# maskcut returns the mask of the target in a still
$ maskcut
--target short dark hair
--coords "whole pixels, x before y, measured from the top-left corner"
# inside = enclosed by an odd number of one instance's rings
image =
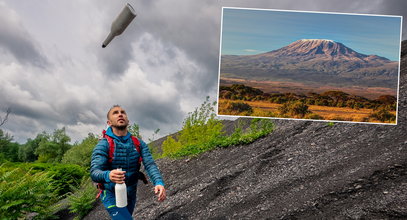
[[[116,104],[112,106],[107,113],[107,118],[109,121],[109,114],[112,109],[116,107],[122,107],[120,105]]]

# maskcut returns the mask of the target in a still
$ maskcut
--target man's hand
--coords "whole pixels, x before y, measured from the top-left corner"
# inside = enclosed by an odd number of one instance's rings
[[[155,186],[154,190],[156,195],[157,195],[158,199],[158,201],[162,202],[163,201],[166,199],[166,191],[164,187],[165,186],[160,185],[156,185],[158,186]]]
[[[109,178],[112,182],[117,183],[124,183],[125,175],[126,171],[121,171],[114,169],[116,170],[111,170],[110,175],[109,173]]]

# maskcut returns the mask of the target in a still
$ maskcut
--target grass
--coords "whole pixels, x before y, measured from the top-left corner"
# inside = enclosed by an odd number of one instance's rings
[[[324,106],[310,105],[309,109],[312,113],[316,114],[322,118],[317,118],[315,119],[326,120],[345,121],[360,122],[383,123],[383,122],[370,116],[374,113],[374,109],[366,109],[362,108],[358,109],[359,110],[346,107],[332,107]],[[299,118],[308,119],[307,114],[303,117],[293,116],[287,116],[279,114],[278,108],[283,105],[281,104],[272,103],[261,101],[243,101],[247,104],[253,108],[253,112],[250,116],[268,117],[287,118]],[[224,115],[234,115],[233,112],[228,112],[225,108],[225,102],[235,102],[231,100],[219,99],[219,114]],[[385,123],[397,123],[393,120]],[[394,110],[389,112],[395,115],[396,113]]]

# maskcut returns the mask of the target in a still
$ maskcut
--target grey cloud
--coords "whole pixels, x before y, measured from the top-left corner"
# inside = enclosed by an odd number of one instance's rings
[[[407,39],[407,34],[406,30],[407,24],[406,20],[407,16],[407,1],[403,0],[331,0],[301,0],[303,1],[295,0],[264,0],[256,1],[228,0],[222,0],[221,3],[223,6],[238,7],[263,8],[274,9],[291,10],[310,11],[333,12],[346,13],[369,14],[392,15],[396,15],[403,16],[403,35],[402,39]]]
[[[109,77],[116,76],[120,76],[127,70],[129,66],[129,62],[135,54],[132,53],[131,42],[128,36],[124,35],[123,36],[119,36],[114,39],[108,46],[100,51],[99,61],[98,61],[102,71],[105,75]]]
[[[0,19],[2,22],[0,26],[0,49],[7,51],[12,54],[18,60],[24,64],[30,64],[39,67],[44,67],[49,64],[45,56],[41,54],[41,53],[35,45],[35,41],[25,29],[15,14],[3,4],[0,4]]]
[[[137,123],[145,129],[154,130],[158,128],[162,129],[163,125],[171,125],[178,124],[183,118],[183,114],[179,110],[178,100],[167,100],[159,101],[152,99],[151,100],[143,102],[136,103],[137,106],[131,107],[127,110],[129,115],[131,116],[130,120]]]
[[[402,35],[402,39],[405,40],[407,39],[407,1],[403,0],[394,0],[392,1],[383,1],[383,12],[384,14],[395,15],[403,16],[403,22]]]
[[[193,73],[185,73],[183,77],[188,78],[196,83],[186,92],[190,94],[198,94],[205,93],[207,94],[215,88],[217,83],[220,27],[220,19],[221,9],[217,3],[213,1],[191,1],[183,0],[175,3],[170,1],[160,0],[162,1],[156,1],[152,4],[142,1],[136,5],[136,10],[140,12],[136,21],[136,27],[159,38],[163,43],[172,45],[182,50],[187,54],[188,58],[199,65],[205,67],[199,74]],[[134,33],[134,36],[139,35],[139,33]]]

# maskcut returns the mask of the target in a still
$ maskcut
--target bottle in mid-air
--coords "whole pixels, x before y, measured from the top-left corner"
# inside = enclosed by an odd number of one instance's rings
[[[104,48],[111,42],[113,38],[123,33],[123,32],[131,22],[136,16],[135,10],[133,8],[128,2],[118,16],[113,22],[111,26],[111,30],[108,36],[103,43],[102,46]]]

